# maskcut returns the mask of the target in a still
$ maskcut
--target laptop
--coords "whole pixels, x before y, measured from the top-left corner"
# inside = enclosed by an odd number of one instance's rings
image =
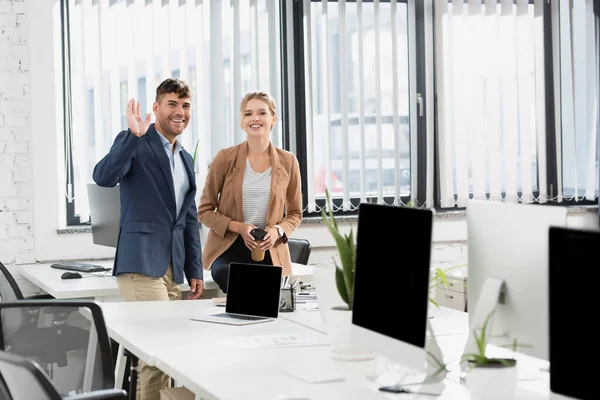
[[[192,320],[233,325],[245,325],[273,321],[278,317],[280,302],[283,268],[279,266],[275,266],[247,263],[240,263],[232,262],[229,269],[227,294],[225,312],[192,318]]]

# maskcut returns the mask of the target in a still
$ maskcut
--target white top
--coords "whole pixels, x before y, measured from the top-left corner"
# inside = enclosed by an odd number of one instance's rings
[[[254,225],[260,228],[266,228],[266,219],[269,202],[271,183],[271,176],[272,168],[270,167],[265,171],[261,173],[254,172],[247,159],[244,175],[242,190],[243,215],[245,223]]]
[[[170,162],[175,194],[176,206],[176,217],[178,217],[182,207],[184,198],[190,189],[190,182],[182,160],[181,151],[183,147],[180,142],[176,140],[173,146],[157,129],[159,136]]]

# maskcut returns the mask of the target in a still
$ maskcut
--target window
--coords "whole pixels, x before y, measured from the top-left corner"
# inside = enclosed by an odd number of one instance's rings
[[[134,98],[141,102],[142,113],[151,112],[156,88],[166,77],[179,77],[187,81],[194,91],[192,120],[179,140],[192,155],[199,140],[197,167],[200,174],[205,173],[207,165],[219,149],[239,143],[246,138],[239,126],[239,103],[246,92],[252,90],[266,90],[280,103],[279,4],[276,0],[201,2],[193,0],[62,0],[64,29],[66,98],[65,107],[69,119],[65,134],[67,179],[66,186],[68,224],[73,225],[90,221],[86,185],[91,180],[94,166],[108,151],[116,135],[127,126],[123,113],[128,100]],[[276,127],[271,135],[275,144],[281,143],[281,127]]]
[[[408,7],[406,3],[397,1],[361,2],[304,1],[294,10],[302,19],[302,50],[296,49],[295,57],[304,61],[304,97],[295,97],[300,104],[297,109],[300,115],[306,116],[306,129],[298,132],[298,147],[304,146],[306,159],[301,161],[302,175],[305,179],[305,210],[309,213],[317,211],[323,206],[326,188],[332,195],[336,210],[354,212],[359,202],[371,199],[380,203],[395,204],[407,203],[411,195],[411,145],[409,72]]]
[[[544,45],[542,14],[543,3],[538,1],[531,3],[527,0],[459,1],[435,0],[435,36],[437,111],[437,125],[439,180],[439,200],[441,207],[464,207],[470,197],[529,202],[546,196],[545,134]]]
[[[554,3],[554,38],[560,51],[556,52],[554,59],[554,73],[556,97],[558,113],[556,122],[560,140],[561,151],[557,153],[557,163],[561,168],[562,183],[558,185],[558,200],[577,201],[587,200],[592,201],[598,196],[600,179],[599,174],[599,135],[600,130],[599,113],[600,105],[599,101],[600,69],[598,58],[599,34],[598,18],[594,16],[593,0],[569,1],[561,0]]]

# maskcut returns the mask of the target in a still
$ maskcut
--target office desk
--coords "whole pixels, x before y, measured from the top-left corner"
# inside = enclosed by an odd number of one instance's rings
[[[115,278],[111,276],[111,271],[89,274],[81,274],[85,277],[78,279],[61,279],[61,275],[67,271],[49,267],[53,263],[37,263],[35,264],[26,264],[17,266],[20,274],[47,293],[58,299],[92,298],[99,302],[122,301],[122,297],[119,291]],[[307,281],[312,280],[312,267],[300,264],[292,263],[292,278]],[[209,271],[204,271],[205,289],[209,290],[218,288]],[[102,261],[85,261],[90,263],[112,268],[114,260],[104,260]],[[183,291],[190,290],[186,280],[182,286]]]
[[[311,399],[402,399],[431,399],[431,396],[407,394],[396,395],[379,392],[376,385],[367,378],[375,373],[382,358],[366,361],[336,361],[329,357],[330,346],[326,344],[312,346],[245,349],[236,349],[223,343],[223,339],[238,336],[278,334],[288,333],[327,341],[325,334],[291,321],[299,311],[283,314],[277,321],[245,326],[233,326],[188,320],[194,315],[223,311],[223,307],[214,307],[209,299],[197,301],[110,303],[101,304],[110,336],[124,345],[141,360],[159,368],[196,394],[196,399],[254,399],[269,400],[285,393],[302,394]],[[342,375],[346,379],[342,381],[314,384],[307,383],[281,371],[288,363],[298,363],[312,369],[324,368]],[[454,379],[447,379],[441,384],[423,386],[421,390],[440,394],[439,399],[470,399],[467,390]],[[550,399],[548,379],[532,381],[520,381],[517,398]],[[458,359],[466,340],[466,334],[444,334],[438,340],[445,357],[448,351],[451,359]],[[298,318],[314,326],[318,326],[319,312],[305,311],[305,315]],[[441,322],[445,315],[438,315]]]

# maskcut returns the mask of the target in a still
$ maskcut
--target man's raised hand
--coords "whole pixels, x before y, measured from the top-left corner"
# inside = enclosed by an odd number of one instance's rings
[[[141,105],[132,98],[128,103],[126,111],[128,126],[129,130],[135,135],[139,137],[144,136],[148,129],[151,122],[151,113],[147,114],[145,121],[141,119]]]

